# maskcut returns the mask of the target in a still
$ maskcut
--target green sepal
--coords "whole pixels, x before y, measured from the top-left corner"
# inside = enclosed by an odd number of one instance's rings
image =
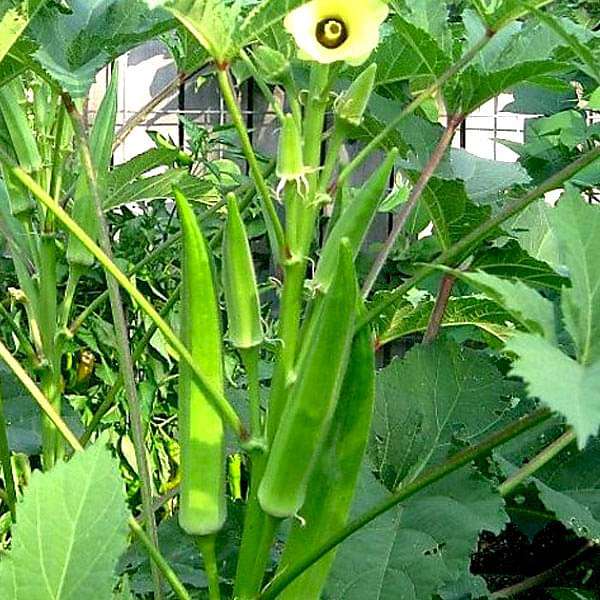
[[[347,240],[342,240],[338,246],[339,256],[335,277],[329,289],[318,302],[306,331],[297,364],[297,371],[289,393],[289,397],[270,451],[264,475],[258,491],[258,498],[263,510],[273,516],[280,518],[293,516],[298,513],[304,502],[308,483],[319,452],[324,442],[335,410],[348,361],[354,326],[358,293],[354,268],[352,250]]]
[[[348,238],[354,259],[357,256],[383,197],[386,188],[395,162],[399,152],[394,148],[388,155],[384,162],[369,179],[358,192],[356,196],[344,210],[332,230],[323,248],[314,279],[314,285],[326,290],[332,281],[336,271],[337,249],[342,238]]]
[[[210,535],[220,530],[226,519],[224,426],[220,415],[198,387],[188,364],[184,361],[179,362],[179,429],[181,486],[179,520],[180,525],[189,535]],[[217,390],[223,392],[223,356],[220,314],[210,251],[191,207],[181,191],[173,189],[182,229],[182,281],[180,323],[180,334],[183,342],[208,382]]]
[[[377,69],[377,64],[373,63],[367,68],[354,80],[350,86],[340,97],[336,103],[335,108],[335,112],[339,119],[353,126],[359,126],[362,121],[369,101],[374,88]]]
[[[304,523],[294,521],[278,569],[282,572],[319,546],[322,540],[342,528],[346,523],[354,495],[370,432],[375,396],[375,353],[372,333],[369,327],[363,327],[357,333],[353,341],[349,360],[338,402],[328,433],[309,481],[306,499],[301,511]],[[279,597],[283,600],[303,597],[319,599],[336,553],[330,552],[293,582]]]
[[[264,336],[260,312],[260,304],[255,272],[249,243],[245,227],[234,194],[227,194],[228,217],[223,238],[223,261],[222,280],[227,308],[228,324],[228,336],[234,346],[241,349],[253,347],[262,343]]]
[[[94,168],[96,172],[98,189],[103,198],[105,190],[105,185],[108,175],[112,153],[112,148],[115,131],[117,104],[118,80],[118,71],[114,69],[110,83],[99,108],[90,135],[90,148]],[[93,240],[97,240],[99,229],[99,223],[94,204],[92,200],[89,181],[84,171],[77,179],[71,216]],[[91,254],[82,244],[76,236],[70,234],[67,249],[67,259],[70,265],[79,265],[83,267],[88,267],[94,264],[94,258]]]

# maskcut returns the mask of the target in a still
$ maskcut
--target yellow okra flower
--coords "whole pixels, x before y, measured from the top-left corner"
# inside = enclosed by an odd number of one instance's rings
[[[293,36],[300,50],[300,58],[326,64],[343,61],[353,66],[358,66],[366,61],[379,42],[379,28],[388,15],[388,6],[381,0],[313,0],[289,12],[284,23],[286,28]]]

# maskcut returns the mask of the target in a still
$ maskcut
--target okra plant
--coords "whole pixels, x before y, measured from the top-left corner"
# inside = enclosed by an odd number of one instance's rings
[[[593,2],[536,0],[0,0],[0,571],[0,597],[7,600],[177,598],[257,600],[470,599],[494,597],[597,598],[600,515],[600,214],[597,192],[600,185],[600,15]],[[120,56],[150,40],[162,43],[177,68],[177,77],[135,115],[120,123],[119,92],[127,82]],[[181,145],[144,123],[187,82],[217,90],[227,113],[226,124],[209,128],[181,116]],[[490,135],[470,129],[484,106],[501,103],[524,123],[523,142],[506,139],[495,122],[493,148],[512,152],[513,161],[482,158],[464,149],[476,135],[483,144]],[[514,572],[491,559],[518,534],[539,562]],[[257,96],[272,117],[267,151],[242,108],[245,95]],[[147,128],[149,149],[121,163],[118,150],[137,128]]]

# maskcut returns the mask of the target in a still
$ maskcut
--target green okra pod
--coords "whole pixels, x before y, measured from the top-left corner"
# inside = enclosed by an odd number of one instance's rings
[[[228,217],[223,236],[223,286],[227,308],[228,324],[228,336],[234,346],[239,349],[245,349],[255,347],[261,344],[264,336],[260,312],[260,304],[255,272],[249,243],[245,227],[234,194],[227,195]]]
[[[357,289],[352,252],[348,240],[340,241],[336,274],[329,289],[319,301],[311,317],[297,363],[294,384],[271,448],[263,478],[258,491],[258,499],[264,511],[275,517],[288,517],[297,513],[303,504],[310,475],[329,427],[339,394],[348,360],[356,311]]]
[[[110,166],[116,119],[118,83],[118,74],[116,70],[112,74],[110,83],[99,108],[90,135],[90,147],[94,167],[97,174],[99,191],[104,196],[107,178]],[[94,204],[91,200],[91,194],[88,179],[85,173],[82,173],[77,182],[74,194],[74,198],[71,216],[86,232],[92,239],[96,240],[99,232],[99,224]],[[89,267],[94,263],[94,258],[83,245],[76,236],[70,234],[67,251],[68,264]]]
[[[381,201],[392,171],[398,153],[395,148],[388,155],[384,162],[361,188],[355,197],[342,213],[333,228],[323,248],[314,279],[316,285],[326,290],[335,276],[337,249],[341,238],[348,238],[354,259],[358,254]]]
[[[224,425],[219,414],[195,383],[191,370],[185,361],[180,361],[179,424],[181,486],[179,522],[182,528],[191,535],[210,535],[220,530],[226,518]],[[222,337],[219,308],[210,252],[192,209],[184,196],[178,189],[174,191],[183,234],[182,256],[181,331],[182,340],[209,382],[219,391],[223,391],[223,364]]]
[[[323,538],[345,526],[354,495],[370,431],[375,395],[375,360],[373,338],[370,328],[364,327],[358,331],[353,341],[350,357],[336,409],[328,433],[309,481],[306,501],[301,509],[302,523],[294,522],[279,567],[280,573],[318,546]],[[281,600],[319,600],[335,555],[333,550],[295,580],[280,596]]]
[[[19,79],[14,79],[0,88],[0,112],[6,125],[19,166],[29,173],[39,170],[42,166],[42,161],[35,137],[28,120],[26,112],[22,105],[25,100],[25,93]]]

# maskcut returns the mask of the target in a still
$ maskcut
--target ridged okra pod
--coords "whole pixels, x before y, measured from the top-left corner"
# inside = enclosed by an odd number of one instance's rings
[[[306,500],[300,512],[305,523],[294,522],[279,567],[280,573],[318,546],[322,540],[341,528],[346,522],[354,495],[370,431],[375,395],[375,381],[374,346],[371,331],[367,326],[357,332],[353,341],[351,353],[342,388],[330,428],[309,481]],[[279,597],[283,600],[319,600],[336,552],[332,551],[315,564],[289,586]]]
[[[98,110],[90,135],[90,149],[95,170],[97,174],[99,190],[104,195],[105,182],[110,166],[116,119],[118,83],[118,72],[114,70],[110,83]],[[99,224],[94,204],[91,199],[90,187],[86,175],[82,174],[77,181],[71,215],[76,222],[95,240],[98,236]],[[90,252],[86,249],[76,236],[70,234],[67,251],[68,264],[89,267],[94,263],[94,259]]]
[[[319,301],[312,315],[298,359],[294,383],[268,458],[266,469],[258,493],[258,498],[263,510],[273,516],[281,518],[296,515],[304,503],[308,481],[331,422],[347,365],[356,313],[357,288],[352,251],[347,240],[341,240],[336,274],[329,289]]]
[[[228,216],[223,238],[223,286],[227,308],[228,324],[228,336],[234,346],[239,349],[246,349],[258,346],[264,339],[260,313],[260,305],[255,272],[250,248],[244,224],[234,194],[229,194],[227,198]]]
[[[189,535],[209,535],[218,531],[226,519],[224,428],[221,417],[197,386],[187,362],[179,361],[179,428],[181,485],[179,523]],[[180,329],[182,340],[208,381],[219,391],[223,391],[223,359],[220,315],[210,252],[192,209],[180,190],[174,190],[183,235],[182,260],[181,325]]]
[[[25,99],[25,94],[19,79],[14,79],[0,88],[0,113],[3,118],[7,128],[15,155],[21,168],[30,173],[42,168],[42,160],[34,134],[30,127],[26,112],[22,105]]]
[[[381,202],[393,167],[398,154],[395,148],[388,155],[385,161],[371,176],[358,192],[356,196],[345,209],[332,229],[321,254],[314,280],[315,284],[326,290],[335,275],[337,249],[341,239],[345,237],[349,240],[354,259],[358,254],[366,235]]]

